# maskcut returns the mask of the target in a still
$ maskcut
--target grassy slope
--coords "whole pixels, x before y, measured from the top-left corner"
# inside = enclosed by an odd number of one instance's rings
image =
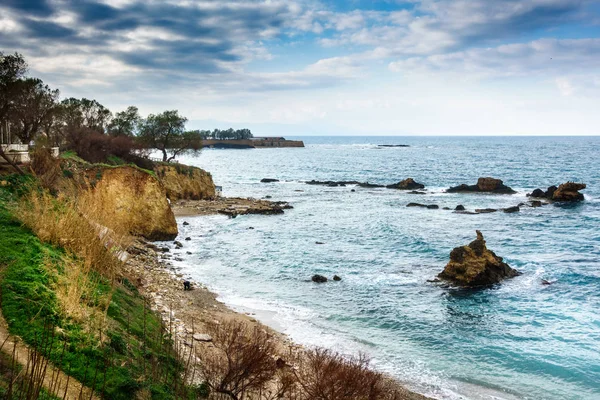
[[[180,366],[173,356],[173,352],[167,335],[161,331],[161,323],[158,316],[146,309],[144,300],[127,280],[116,284],[108,310],[108,329],[101,333],[87,331],[80,324],[65,317],[59,308],[54,289],[62,260],[66,256],[62,250],[41,242],[33,233],[14,219],[6,206],[13,196],[11,189],[19,186],[0,187],[0,267],[2,271],[1,292],[1,307],[11,333],[19,336],[28,344],[40,348],[45,336],[53,330],[47,328],[47,324],[57,327],[54,343],[42,350],[48,358],[65,372],[98,391],[103,391],[104,398],[117,399],[130,399],[141,390],[156,399],[168,399],[173,397],[169,393],[177,379],[177,373]],[[93,298],[86,299],[88,306],[94,307],[113,290],[110,284],[96,275],[95,280],[96,288]],[[53,265],[55,269],[49,271],[48,264]]]

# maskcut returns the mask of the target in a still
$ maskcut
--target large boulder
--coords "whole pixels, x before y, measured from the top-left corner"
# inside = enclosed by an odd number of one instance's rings
[[[316,274],[312,276],[311,280],[316,283],[324,283],[328,281],[327,277],[326,277],[322,275]]]
[[[156,175],[165,188],[167,197],[172,201],[181,200],[197,200],[214,199],[216,195],[215,186],[211,174],[199,168],[180,164],[160,163],[155,166],[154,171]]]
[[[401,181],[395,184],[385,186],[388,188],[392,189],[407,190],[424,189],[425,187],[423,184],[415,182],[413,178],[408,178],[406,179]]]
[[[462,184],[458,186],[450,188],[446,190],[449,193],[474,192],[487,193],[508,194],[512,194],[517,193],[513,189],[503,184],[503,181],[499,179],[488,177],[480,177],[476,185],[470,185]]]
[[[552,200],[557,201],[583,201],[585,196],[578,191],[586,188],[586,184],[580,183],[571,182],[567,182],[560,185],[557,190],[552,194]]]
[[[537,198],[543,198],[554,201],[561,202],[575,202],[584,200],[584,195],[578,192],[586,188],[586,184],[583,183],[567,182],[557,186],[550,186],[545,192],[541,189],[536,189],[531,193],[527,194],[527,196]]]
[[[477,235],[477,239],[466,246],[454,248],[450,254],[450,260],[443,272],[437,276],[441,279],[446,280],[458,285],[470,287],[488,285],[498,283],[505,279],[520,275],[521,273],[504,263],[502,257],[497,256],[493,251],[487,249],[485,241],[481,232],[476,230]]]

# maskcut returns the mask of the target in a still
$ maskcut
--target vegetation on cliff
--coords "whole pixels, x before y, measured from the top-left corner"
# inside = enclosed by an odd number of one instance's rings
[[[23,181],[10,177],[2,180],[9,183],[0,190],[0,266],[2,270],[1,290],[1,308],[11,333],[20,337],[30,346],[42,350],[43,355],[69,375],[74,377],[107,399],[130,399],[140,393],[148,393],[146,397],[167,399],[191,396],[194,389],[185,387],[182,380],[183,364],[178,360],[168,328],[164,327],[159,316],[149,310],[134,286],[124,277],[119,275],[119,259],[115,255],[124,243],[114,231],[106,235],[80,212],[75,212],[68,201],[54,198],[36,186],[28,193],[23,193]]]

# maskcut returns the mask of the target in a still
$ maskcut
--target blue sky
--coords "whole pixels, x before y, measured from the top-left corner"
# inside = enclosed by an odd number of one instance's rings
[[[32,75],[39,76],[66,96],[95,98],[115,112],[136,104],[144,114],[175,108],[190,119],[190,128],[249,127],[257,135],[304,135],[335,134],[360,135],[600,135],[600,0],[265,0],[145,0],[99,0],[95,1],[37,0],[33,1],[1,0],[0,5],[0,49],[6,52],[19,51],[27,57]]]

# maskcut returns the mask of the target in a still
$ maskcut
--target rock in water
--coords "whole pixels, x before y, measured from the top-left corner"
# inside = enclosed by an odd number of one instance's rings
[[[510,207],[503,209],[504,213],[513,213],[521,211],[519,206],[512,206],[514,207]]]
[[[584,200],[584,195],[578,191],[586,188],[586,184],[580,183],[571,182],[567,182],[560,185],[557,190],[554,191],[552,195],[552,200],[555,201],[571,201],[571,202]]]
[[[498,283],[505,279],[521,275],[521,273],[504,263],[502,257],[497,256],[493,251],[487,249],[485,241],[481,232],[477,231],[477,239],[466,246],[458,247],[452,250],[450,254],[450,260],[443,272],[438,275],[439,278],[446,280],[458,285],[470,287],[488,285]]]
[[[545,198],[553,201],[562,202],[576,202],[584,200],[584,195],[578,191],[586,188],[586,184],[583,183],[567,182],[562,184],[558,187],[554,186],[550,186],[545,192],[538,188],[526,196],[537,198]]]
[[[408,178],[395,184],[385,186],[388,188],[392,189],[407,190],[424,189],[425,187],[423,184],[415,182],[412,178]]]
[[[343,279],[337,275],[334,275],[333,278],[334,281],[340,281]]]
[[[512,194],[517,193],[513,189],[503,184],[502,180],[489,177],[480,177],[476,185],[468,185],[464,184],[454,187],[447,189],[447,193],[474,192],[490,193],[507,194]]]
[[[328,281],[328,280],[326,277],[321,275],[316,274],[310,279],[314,282],[319,283],[324,283]]]
[[[278,179],[268,178],[264,178],[259,182],[264,183],[272,183],[279,182],[279,180]]]

